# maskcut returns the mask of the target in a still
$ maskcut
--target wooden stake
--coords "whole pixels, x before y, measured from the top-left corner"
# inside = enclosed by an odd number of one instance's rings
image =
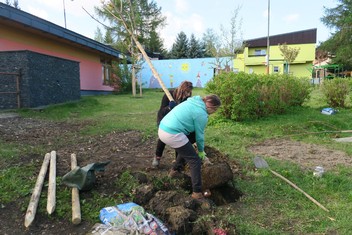
[[[79,192],[78,188],[72,188],[72,223],[75,224],[79,224],[81,221],[81,212],[80,207]],[[71,170],[72,170],[77,167],[77,165],[76,154],[72,153],[74,154],[71,154]]]
[[[33,221],[34,220],[38,204],[42,188],[50,159],[50,153],[46,153],[45,157],[44,158],[43,163],[36,182],[35,187],[30,200],[25,217],[25,224],[24,222],[25,227],[29,227]]]
[[[47,211],[49,215],[53,213],[55,209],[56,205],[56,151],[51,151],[50,167],[49,174],[48,196],[47,207]]]

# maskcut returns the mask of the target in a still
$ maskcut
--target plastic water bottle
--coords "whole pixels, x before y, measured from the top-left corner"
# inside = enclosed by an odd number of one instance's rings
[[[321,166],[316,166],[316,167],[313,173],[314,176],[319,178],[322,177],[322,176],[324,172],[324,168]]]

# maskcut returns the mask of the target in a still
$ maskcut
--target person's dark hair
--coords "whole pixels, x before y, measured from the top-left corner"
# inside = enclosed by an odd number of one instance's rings
[[[184,81],[174,90],[173,95],[176,103],[178,104],[182,102],[187,99],[187,98],[192,96],[193,85],[192,82],[188,81]]]

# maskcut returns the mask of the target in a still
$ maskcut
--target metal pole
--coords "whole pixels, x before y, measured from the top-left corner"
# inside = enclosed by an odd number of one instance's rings
[[[270,39],[269,41],[270,35],[269,31],[270,27],[270,0],[268,0],[268,17],[267,34],[268,32],[267,37],[267,45],[266,62],[267,66],[266,71],[268,75],[269,73],[269,69],[270,65],[269,64],[270,58],[269,60],[270,54]]]
[[[132,69],[132,93],[134,98],[136,95],[136,75],[135,66],[136,62],[135,60],[137,59],[133,58]],[[131,39],[131,53],[133,57],[135,57],[134,54],[134,42],[132,36]]]
[[[66,22],[66,18],[65,5],[65,0],[63,0],[63,4],[64,14],[64,18],[65,28],[67,28]]]
[[[20,77],[22,73],[20,70],[19,72],[16,76],[16,86],[17,104],[18,108],[21,108],[20,95]]]

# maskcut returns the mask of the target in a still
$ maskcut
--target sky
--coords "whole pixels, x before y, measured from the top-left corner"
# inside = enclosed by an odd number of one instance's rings
[[[239,8],[238,22],[242,22],[240,32],[237,36],[241,39],[246,40],[268,36],[268,24],[269,26],[269,35],[276,35],[310,29],[317,28],[317,44],[328,39],[333,30],[328,28],[321,22],[320,18],[325,14],[324,7],[329,8],[337,7],[338,0],[221,0],[217,1],[205,0],[153,0],[161,9],[162,14],[166,17],[166,25],[159,33],[164,42],[165,49],[170,49],[178,34],[183,30],[189,39],[192,33],[199,41],[207,29],[213,29],[216,33],[220,35],[220,27],[230,30],[231,19],[234,15],[235,10]],[[20,9],[41,18],[63,27],[66,20],[66,28],[80,34],[93,39],[98,27],[104,32],[102,24],[90,17],[95,15],[94,6],[101,6],[101,0],[18,0]],[[0,0],[4,4],[7,0]],[[268,19],[268,12],[270,12],[270,16]],[[270,8],[267,6],[270,1]]]

